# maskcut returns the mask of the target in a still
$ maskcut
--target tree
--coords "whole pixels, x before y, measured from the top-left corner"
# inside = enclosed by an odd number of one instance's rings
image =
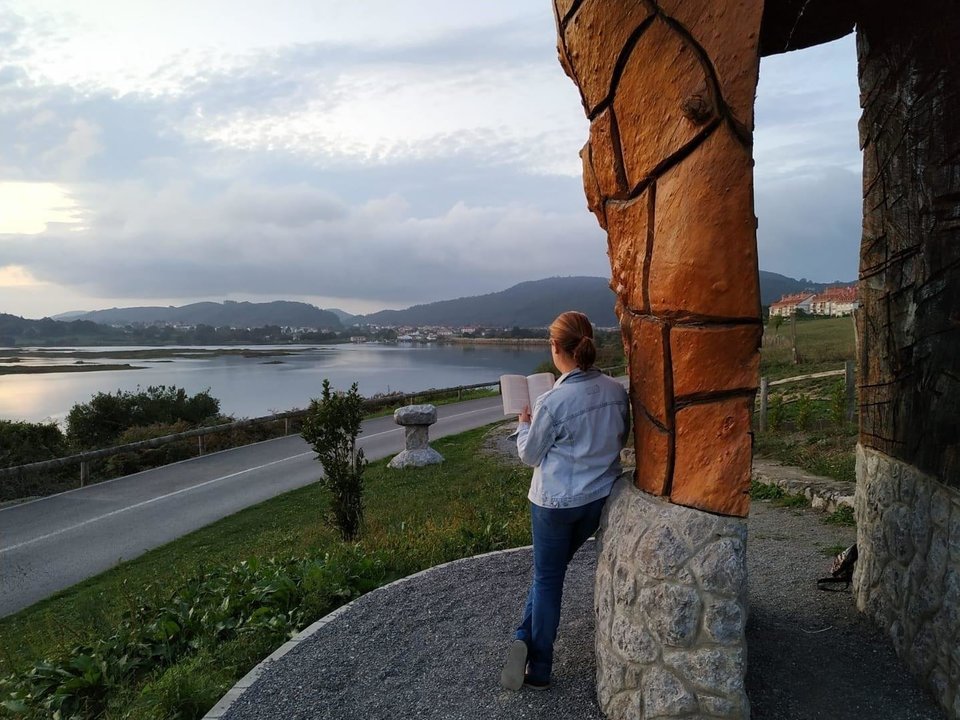
[[[333,521],[344,540],[353,540],[359,534],[363,521],[363,473],[366,465],[363,450],[356,447],[356,439],[360,432],[363,415],[363,400],[358,391],[358,386],[355,382],[348,392],[333,392],[329,380],[324,378],[321,397],[312,399],[308,412],[303,422],[301,434],[315,451],[324,471],[320,484],[331,492],[331,508]]]

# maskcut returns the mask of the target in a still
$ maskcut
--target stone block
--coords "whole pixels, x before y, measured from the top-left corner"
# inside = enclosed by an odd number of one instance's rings
[[[665,494],[667,486],[669,469],[668,460],[672,439],[670,435],[659,428],[637,407],[634,408],[633,418],[635,443],[638,449],[635,482],[637,487],[656,496],[661,496]]]
[[[651,11],[647,3],[600,0],[585,0],[567,26],[564,36],[567,54],[582,94],[586,111],[589,116],[610,94],[615,67],[628,39],[641,24],[649,18]]]
[[[746,545],[737,538],[723,538],[718,541],[707,545],[694,558],[691,563],[691,569],[699,580],[702,588],[710,592],[732,599],[740,598],[746,591]]]
[[[639,604],[645,611],[649,628],[657,639],[659,647],[673,647],[688,648],[695,642],[699,625],[702,602],[695,587],[669,583],[659,583],[641,591]]]
[[[690,551],[682,536],[674,526],[663,521],[656,521],[645,533],[637,544],[637,571],[641,574],[660,580],[670,579],[678,573],[690,557]]]
[[[620,142],[617,121],[611,108],[607,108],[591,122],[589,134],[590,158],[593,171],[602,197],[609,198],[625,195],[627,190],[620,152]]]
[[[601,228],[607,229],[606,211],[604,205],[604,199],[601,194],[599,184],[592,163],[590,145],[588,141],[580,151],[583,169],[583,183],[588,209],[595,215]]]
[[[685,160],[669,170],[657,182],[653,249],[650,261],[648,290],[652,312],[659,315],[690,314],[733,319],[760,318],[760,305],[752,189],[752,161],[749,151],[743,148],[728,129],[721,126]]]
[[[613,105],[617,117],[623,151],[623,161],[628,187],[633,188],[653,175],[656,169],[685,148],[703,132],[702,126],[688,119],[684,112],[684,104],[691,97],[702,93],[706,85],[706,76],[694,49],[683,37],[659,18],[645,32],[636,44],[625,65]]]
[[[960,562],[960,506],[955,504],[951,511],[948,525],[947,540],[950,561],[954,563]]]
[[[398,424],[403,426],[414,425],[430,425],[436,423],[437,419],[437,411],[435,406],[428,404],[422,404],[418,405],[411,405],[399,408],[394,413],[394,421]]]
[[[746,669],[745,655],[742,648],[700,648],[688,651],[668,652],[664,654],[665,661],[676,673],[696,689],[728,697],[737,696],[744,691],[744,680]]]
[[[563,20],[569,12],[574,3],[574,0],[555,0],[554,5],[556,16],[559,21]]]
[[[655,320],[630,315],[626,317],[622,326],[625,342],[629,344],[628,354],[630,370],[631,396],[642,404],[648,414],[662,426],[670,428],[669,411],[672,399],[667,392],[666,343],[667,330],[663,324]]]
[[[706,639],[719,645],[727,645],[740,644],[744,643],[745,621],[743,610],[737,601],[716,599],[708,603],[704,609],[703,630]]]
[[[644,296],[644,269],[648,227],[647,223],[649,196],[644,192],[634,200],[626,201],[612,201],[607,204],[606,209],[608,236],[608,251],[611,267],[612,278],[611,285],[623,305],[637,312],[647,312]],[[623,318],[628,324],[631,318]]]
[[[661,667],[654,667],[644,675],[642,694],[644,701],[644,718],[657,718],[684,715],[697,709],[697,701],[692,692],[686,688],[679,678],[668,670]]]
[[[753,126],[753,108],[759,68],[759,33],[764,3],[760,0],[736,0],[719,3],[712,0],[660,0],[659,5],[664,13],[682,25],[696,43],[702,47],[710,59],[718,80],[723,101],[743,128],[750,130]]]
[[[760,325],[753,324],[736,327],[704,327],[674,326],[670,332],[670,345],[673,374],[673,389],[675,397],[680,399],[686,396],[741,389],[752,390],[758,386],[760,357],[759,350],[762,329]]]
[[[913,516],[906,506],[899,505],[891,508],[884,514],[883,519],[886,529],[886,535],[887,545],[893,557],[900,563],[906,565],[912,560],[915,550],[911,535]]]
[[[746,517],[749,507],[749,489],[751,473],[752,445],[750,426],[752,399],[736,397],[721,401],[687,406],[677,411],[676,416],[674,471],[670,498],[675,503],[721,514]]]
[[[625,612],[614,618],[611,630],[611,638],[613,646],[620,655],[629,662],[645,664],[651,662],[657,658],[659,651],[659,647],[650,633],[640,624],[632,620]]]

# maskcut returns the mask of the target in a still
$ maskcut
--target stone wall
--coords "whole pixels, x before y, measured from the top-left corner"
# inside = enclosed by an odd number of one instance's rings
[[[857,488],[855,511],[858,529],[859,560],[853,581],[858,608],[874,619],[888,634],[898,654],[933,693],[954,718],[960,718],[960,494],[913,467],[875,450],[859,446],[857,453]]]
[[[750,716],[744,685],[746,666],[745,632],[746,616],[746,522],[740,519],[716,516],[675,505],[634,488],[630,472],[620,479],[608,502],[603,521],[596,583],[598,694],[600,707],[609,718],[711,718],[738,719]]]

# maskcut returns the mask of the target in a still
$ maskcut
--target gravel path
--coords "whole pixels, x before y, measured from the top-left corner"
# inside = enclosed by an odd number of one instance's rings
[[[382,718],[602,720],[595,703],[592,593],[596,546],[591,542],[577,555],[568,572],[552,690],[509,692],[499,686],[499,669],[530,578],[530,551],[524,550],[457,563],[359,599],[345,613],[266,668],[258,680],[223,716],[232,720],[298,719],[363,720]],[[850,592],[818,592],[813,581],[831,564],[823,549],[853,543],[854,529],[825,525],[816,511],[780,509],[756,502],[751,510],[748,558],[750,576],[751,618],[748,628],[749,667],[748,688],[755,720],[858,719],[910,720],[943,718],[930,697],[921,691],[895,656],[889,642],[854,609]]]

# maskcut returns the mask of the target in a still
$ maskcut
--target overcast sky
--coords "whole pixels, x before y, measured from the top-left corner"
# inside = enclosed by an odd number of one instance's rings
[[[482,2],[357,0],[1,0],[0,22],[0,311],[35,317],[73,310],[142,304],[180,304],[205,299],[298,299],[355,313],[499,290],[521,281],[556,275],[609,275],[604,236],[585,208],[577,153],[588,133],[576,90],[556,62],[554,25],[549,0],[486,0]],[[760,268],[822,282],[856,278],[860,225],[860,156],[857,144],[858,97],[854,43],[850,36],[830,45],[762,60],[756,112],[756,196]]]

